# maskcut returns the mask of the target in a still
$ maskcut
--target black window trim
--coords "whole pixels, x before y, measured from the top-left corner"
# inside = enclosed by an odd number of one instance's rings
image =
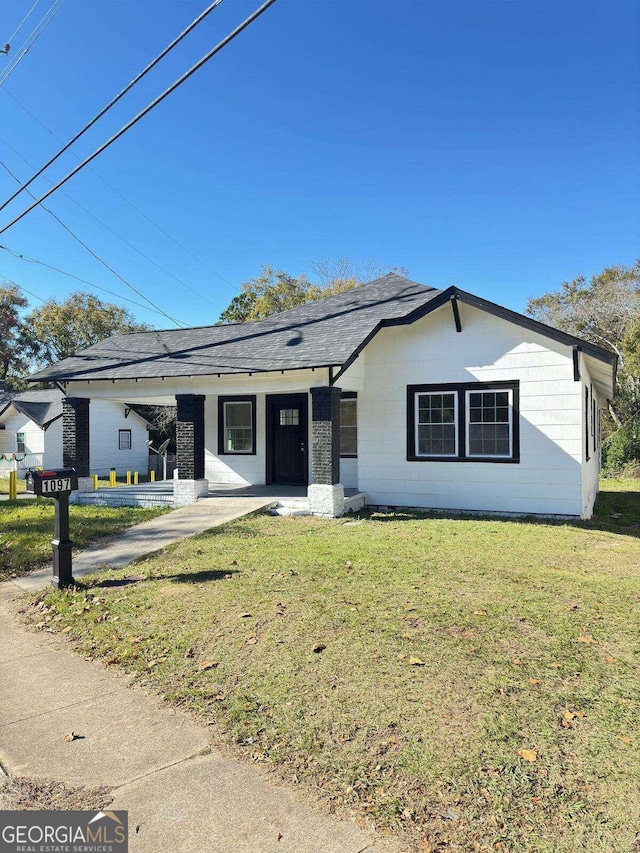
[[[257,455],[257,438],[256,421],[257,395],[225,395],[223,396],[218,396],[218,456],[240,456],[244,457]],[[252,405],[251,426],[252,432],[252,451],[226,451],[224,445],[224,405],[229,402],[250,402]]]
[[[118,429],[118,450],[132,450],[132,429]],[[129,439],[129,447],[122,447],[121,441],[121,437],[123,433],[128,433]]]
[[[519,380],[503,381],[407,385],[407,411],[406,415],[407,441],[407,461],[426,462],[448,462],[452,463],[465,462],[469,463],[520,464]],[[466,456],[466,393],[477,391],[507,390],[512,392],[512,455],[508,457]],[[458,456],[418,456],[415,451],[415,406],[416,394],[421,393],[455,393],[457,397],[458,421]]]
[[[341,401],[345,399],[356,399],[356,447],[357,445],[357,392],[343,391],[341,394]],[[357,451],[355,454],[346,454],[340,453],[340,459],[358,459]]]

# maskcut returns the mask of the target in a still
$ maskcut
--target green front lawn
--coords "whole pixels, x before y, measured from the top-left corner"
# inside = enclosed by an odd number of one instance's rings
[[[9,476],[0,476],[0,495],[9,495]],[[26,485],[24,480],[18,477],[16,482],[17,488],[17,493],[22,493],[26,491]]]
[[[30,500],[0,501],[0,581],[15,575],[23,574],[29,570],[51,561],[51,543],[54,533],[54,501],[50,499]],[[74,548],[80,549],[102,537],[115,534],[167,511],[161,508],[145,509],[128,507],[70,506],[70,533]]]
[[[41,628],[68,629],[80,652],[130,672],[200,718],[249,759],[310,790],[340,815],[355,812],[419,851],[529,851],[601,853],[636,849],[640,824],[640,669],[640,523],[640,485],[607,481],[595,522],[570,524],[511,520],[448,518],[407,513],[368,514],[337,520],[249,517],[174,546],[134,567],[94,578],[90,589],[42,593],[28,612]]]

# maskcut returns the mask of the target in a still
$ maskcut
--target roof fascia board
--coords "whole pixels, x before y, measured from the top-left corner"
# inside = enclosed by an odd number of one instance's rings
[[[460,301],[471,306],[476,307],[498,317],[572,347],[579,346],[583,352],[599,360],[615,366],[618,362],[615,354],[605,349],[570,334],[554,328],[519,313],[503,307],[484,299],[460,290],[456,289],[456,295]]]

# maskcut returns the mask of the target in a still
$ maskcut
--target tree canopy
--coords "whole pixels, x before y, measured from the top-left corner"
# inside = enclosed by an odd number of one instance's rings
[[[0,379],[6,383],[7,387],[18,389],[24,385],[22,378],[28,368],[29,360],[25,352],[26,346],[23,322],[21,318],[20,311],[28,306],[28,301],[21,293],[17,286],[10,284],[0,288]]]
[[[640,425],[637,420],[640,413],[640,260],[633,266],[614,265],[587,279],[583,275],[561,284],[560,289],[529,300],[526,312],[536,319],[608,349],[618,355],[618,365],[616,397],[609,407],[611,422],[605,426],[604,462],[612,468],[640,458]]]
[[[146,325],[138,323],[130,312],[114,304],[101,300],[89,293],[75,292],[62,301],[51,299],[25,315],[30,305],[17,285],[9,284],[0,287],[0,379],[4,381],[7,390],[14,391],[26,388],[26,376],[37,367],[48,366],[114,334],[148,329]]]
[[[260,275],[243,283],[239,294],[232,299],[229,305],[220,316],[220,324],[239,323],[261,319],[266,317],[330,295],[348,290],[363,282],[383,274],[390,270],[372,262],[360,265],[344,258],[335,260],[323,259],[313,264],[312,268],[318,281],[311,283],[304,272],[295,277],[282,270],[276,270],[271,266],[264,266]],[[393,268],[393,271],[406,272],[404,268]]]
[[[62,302],[52,299],[32,311],[24,320],[28,333],[28,344],[33,359],[40,365],[52,364],[113,335],[129,332],[147,330],[148,326],[138,323],[129,311],[119,306],[102,300],[88,293],[75,292]]]

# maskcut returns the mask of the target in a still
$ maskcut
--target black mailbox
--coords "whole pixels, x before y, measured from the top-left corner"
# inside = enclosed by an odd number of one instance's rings
[[[78,488],[78,477],[75,469],[71,468],[67,469],[45,470],[29,470],[26,477],[26,491],[46,497],[55,497],[62,494],[67,494]]]

